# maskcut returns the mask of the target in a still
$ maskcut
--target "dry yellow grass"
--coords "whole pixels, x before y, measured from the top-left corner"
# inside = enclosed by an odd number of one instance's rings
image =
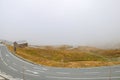
[[[67,50],[63,49],[65,50],[50,48],[43,49],[35,48],[27,47],[25,48],[17,48],[17,51],[15,55],[16,55],[30,61],[35,63],[38,64],[44,65],[46,66],[61,67],[79,68],[80,67],[89,67],[102,66],[106,66],[111,65],[120,64],[120,62],[118,61],[112,61],[110,62],[105,59],[104,58],[100,56],[101,57],[92,54],[92,55],[86,52],[82,52],[75,50]],[[9,50],[12,52],[13,52],[13,48],[12,46],[8,46]],[[102,55],[104,54],[102,53],[101,53]]]

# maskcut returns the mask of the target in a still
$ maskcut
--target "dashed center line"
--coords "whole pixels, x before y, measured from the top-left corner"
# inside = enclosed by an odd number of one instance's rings
[[[38,74],[40,73],[33,71],[29,70],[25,70],[34,74]]]
[[[55,73],[62,74],[69,74],[71,73],[61,72],[57,72]]]
[[[21,72],[23,74],[35,76],[39,76],[39,75],[28,73],[27,73],[23,72],[25,73]]]
[[[15,71],[18,71],[16,69],[10,66],[8,66],[9,68]]]
[[[87,74],[96,74],[101,72],[84,72]]]
[[[9,56],[7,53],[6,56]]]

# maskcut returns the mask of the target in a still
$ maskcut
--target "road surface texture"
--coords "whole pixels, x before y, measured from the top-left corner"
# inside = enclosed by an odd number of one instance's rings
[[[23,60],[10,53],[6,47],[7,46],[1,45],[0,46],[0,72],[5,73],[5,74],[10,76],[16,80],[120,80],[120,65],[114,66],[104,67],[88,68],[71,68],[73,69],[67,68],[59,68],[47,67],[33,64]]]

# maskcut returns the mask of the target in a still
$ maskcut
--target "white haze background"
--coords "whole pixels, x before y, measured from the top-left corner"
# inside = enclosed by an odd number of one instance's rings
[[[120,43],[120,0],[0,0],[0,38],[12,41],[21,40],[27,40],[30,44],[45,45],[57,45],[61,44],[78,45],[94,45],[92,46],[98,45],[111,44],[115,44]]]

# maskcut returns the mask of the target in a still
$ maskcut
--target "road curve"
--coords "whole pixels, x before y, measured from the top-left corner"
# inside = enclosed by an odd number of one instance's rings
[[[10,53],[6,47],[7,46],[1,45],[0,46],[0,71],[5,73],[11,76],[17,80],[120,80],[120,65],[107,67],[88,68],[82,68],[76,69],[74,68],[75,69],[65,68],[58,68],[46,67],[38,65],[33,64],[25,61],[17,57]]]

